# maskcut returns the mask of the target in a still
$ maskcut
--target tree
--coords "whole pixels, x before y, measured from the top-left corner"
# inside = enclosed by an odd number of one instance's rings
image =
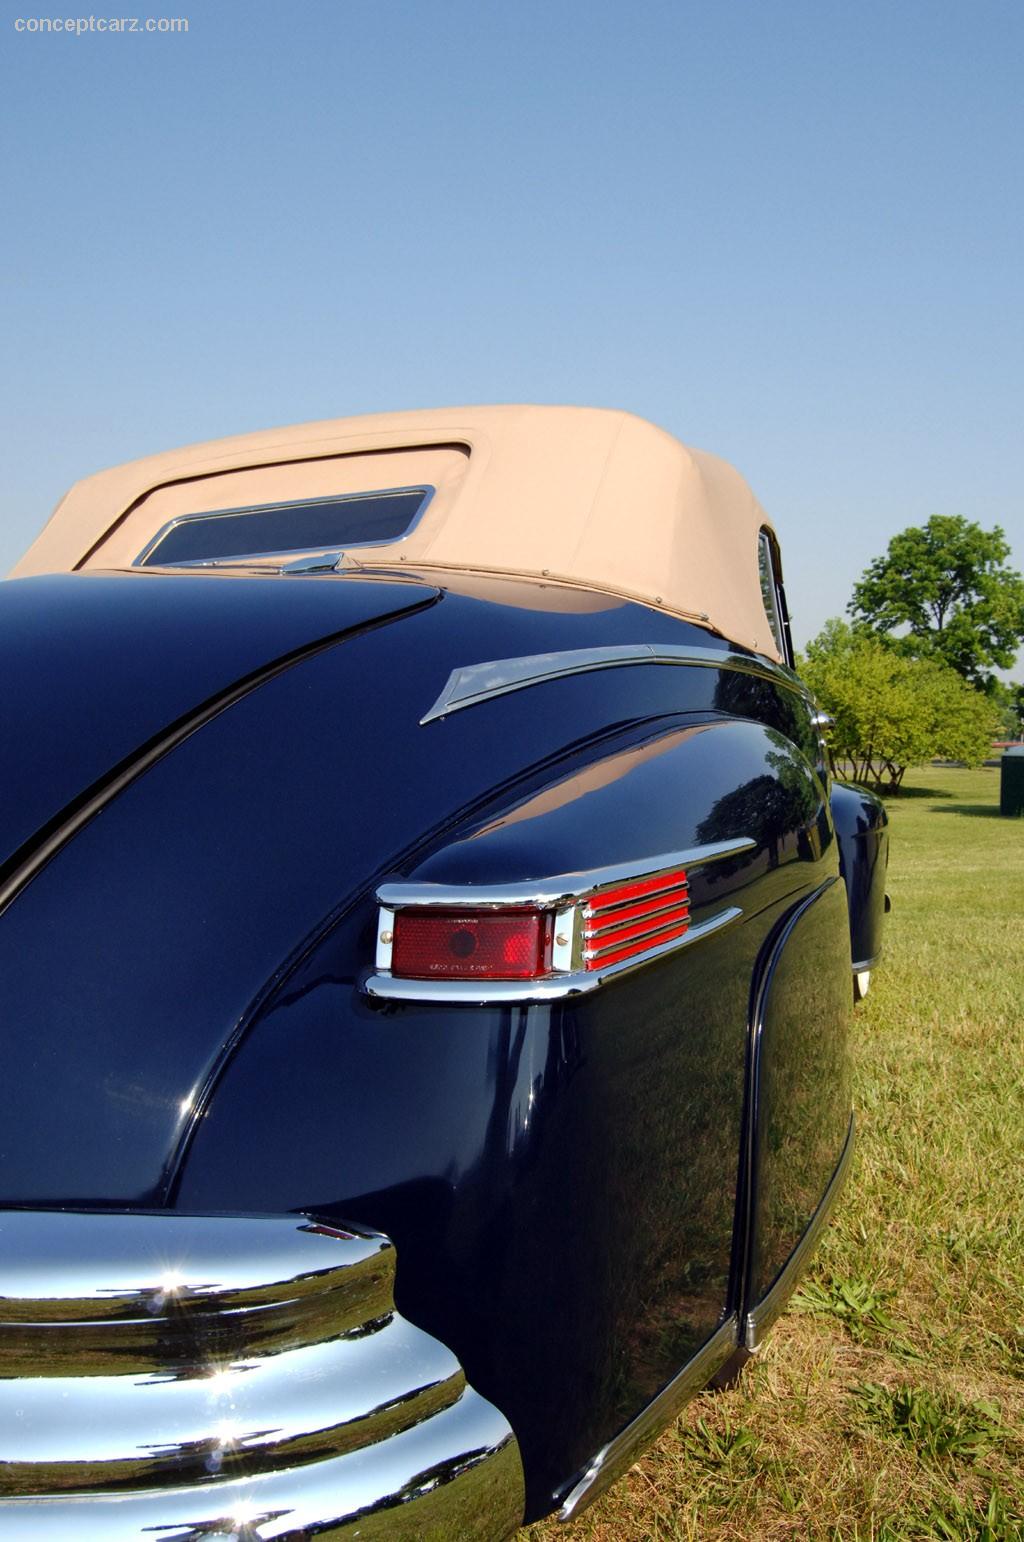
[[[855,587],[848,611],[868,629],[887,636],[904,625],[909,631],[892,640],[899,650],[914,656],[939,658],[981,689],[991,686],[990,667],[1009,668],[1024,634],[1024,578],[1005,564],[1011,550],[1000,527],[987,531],[960,516],[934,515],[924,527],[907,529],[892,538],[885,556],[874,560]]]
[[[840,620],[832,620],[809,645],[800,673],[834,720],[828,743],[835,770],[837,761],[852,763],[854,780],[897,791],[907,767],[941,757],[977,764],[985,758],[998,724],[998,714],[991,701],[939,658],[910,658],[869,633],[859,632]]]
[[[1001,732],[1004,737],[1012,739],[1020,738],[1024,732],[1024,685],[1012,682],[1006,683],[994,679],[987,692],[999,715]]]

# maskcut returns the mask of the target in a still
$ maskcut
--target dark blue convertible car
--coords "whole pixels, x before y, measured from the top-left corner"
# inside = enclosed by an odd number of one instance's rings
[[[830,779],[816,707],[794,673],[777,535],[740,476],[628,413],[504,406],[329,421],[197,446],[129,464],[78,483],[0,591],[3,697],[0,934],[5,1070],[0,1082],[0,1537],[18,1542],[318,1538],[500,1538],[550,1510],[570,1518],[616,1477],[689,1396],[754,1351],[795,1284],[842,1184],[853,1142],[847,1040],[852,1007],[881,949],[887,836],[879,803]]]

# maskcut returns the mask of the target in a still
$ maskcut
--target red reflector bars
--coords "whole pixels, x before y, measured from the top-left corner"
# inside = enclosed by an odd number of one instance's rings
[[[670,892],[680,887],[688,889],[686,869],[676,869],[656,876],[606,888],[595,894],[589,902],[590,909],[596,912],[615,908],[632,900],[644,899],[649,900],[666,891]]]
[[[394,974],[407,978],[468,980],[477,979],[508,980],[538,979],[550,971],[553,917],[538,910],[441,911],[432,909],[398,910],[394,916],[391,966]]]
[[[606,888],[591,897],[583,907],[583,964],[587,971],[602,969],[649,951],[665,943],[681,938],[689,930],[689,889],[686,870],[679,868],[653,877]]]

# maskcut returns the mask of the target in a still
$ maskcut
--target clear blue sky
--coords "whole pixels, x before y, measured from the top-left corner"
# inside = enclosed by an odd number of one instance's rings
[[[188,16],[187,35],[19,33],[17,17],[90,14],[84,4],[57,11],[50,0],[2,0],[3,223],[1,571],[18,556],[68,483],[101,466],[191,441],[286,422],[396,407],[491,401],[564,401],[626,407],[731,460],[746,474],[780,531],[798,642],[843,608],[855,578],[895,531],[942,511],[1004,526],[1024,566],[1024,9],[1018,0],[703,0],[703,4],[564,0],[302,0],[132,0],[141,16]]]

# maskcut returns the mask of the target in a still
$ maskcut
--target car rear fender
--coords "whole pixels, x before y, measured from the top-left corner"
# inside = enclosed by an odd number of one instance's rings
[[[760,956],[783,917],[826,882],[838,883],[838,859],[823,787],[794,743],[759,722],[713,719],[658,724],[539,787],[511,792],[373,886],[314,944],[249,1025],[221,1072],[183,1158],[174,1195],[188,1209],[251,1205],[261,1193],[277,1208],[356,1216],[394,1236],[401,1256],[397,1296],[404,1312],[455,1348],[470,1377],[509,1417],[523,1452],[530,1516],[550,1508],[708,1343],[739,1308],[731,1275],[745,1101],[749,1003]],[[442,999],[428,987],[401,1000],[371,988],[381,895],[397,882],[426,891],[459,886],[484,902],[492,889],[560,876],[572,888],[597,870],[646,859],[655,867],[668,854],[688,853],[690,910],[695,938],[593,988],[546,999]],[[835,920],[845,953],[846,906]],[[727,912],[728,924],[698,930]]]
[[[880,799],[863,787],[834,782],[831,789],[831,810],[839,846],[841,869],[849,899],[852,968],[855,974],[873,968],[882,953],[886,900],[885,887],[889,850],[888,814]]]

